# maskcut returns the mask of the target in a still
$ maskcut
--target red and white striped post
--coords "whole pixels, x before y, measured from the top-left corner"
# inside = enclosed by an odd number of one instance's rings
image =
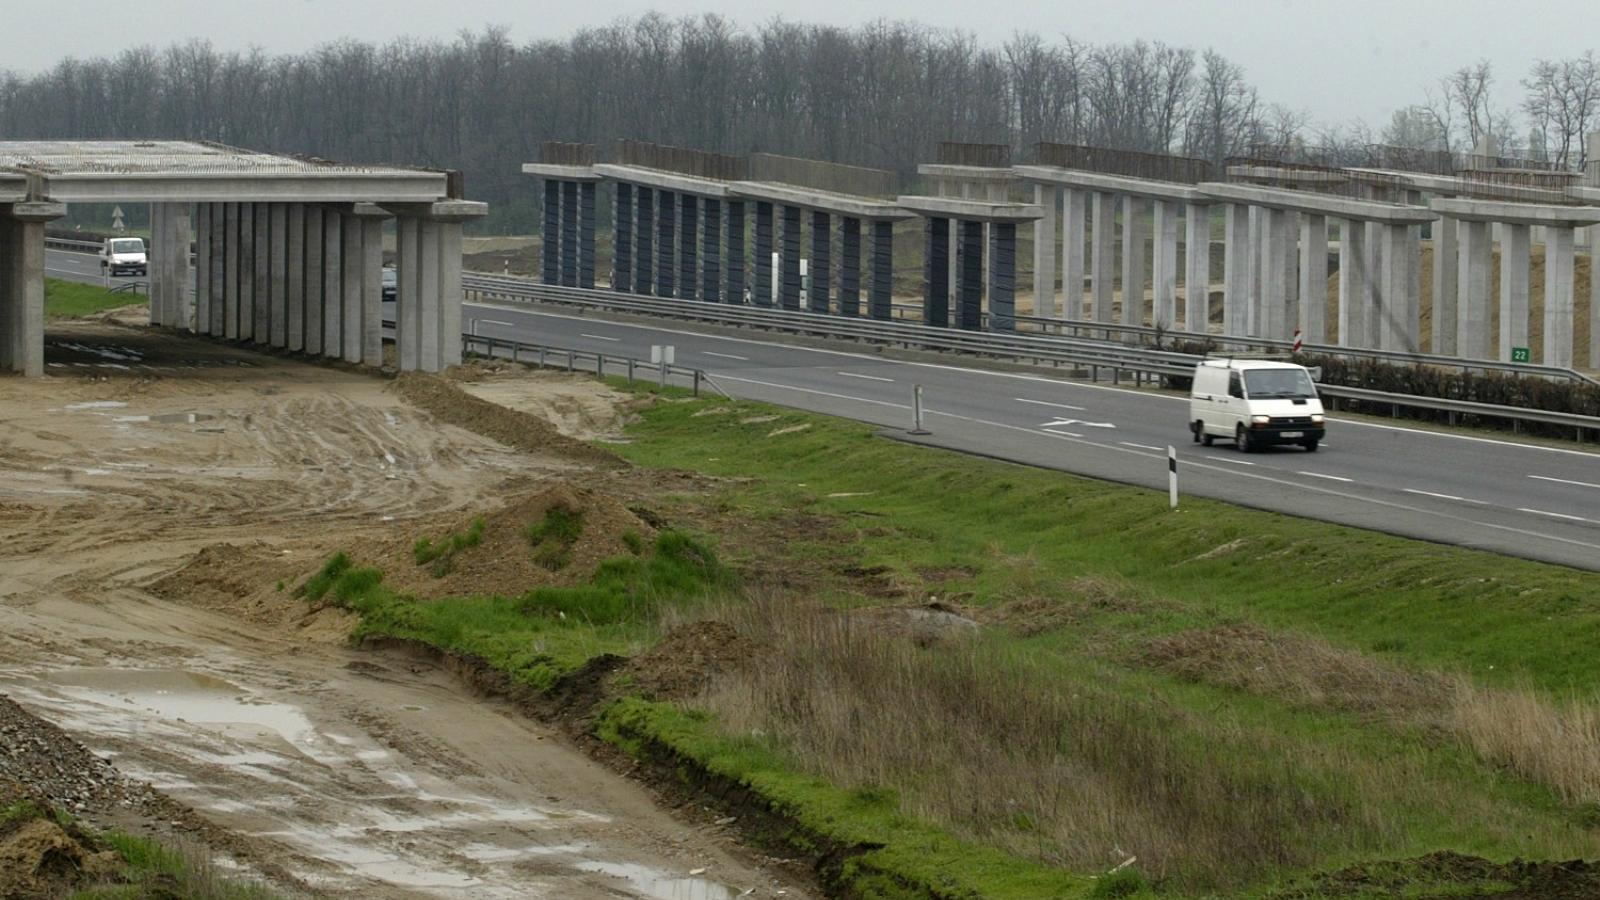
[[[1303,344],[1301,331],[1296,329],[1293,337],[1292,352],[1297,354],[1301,352]]]

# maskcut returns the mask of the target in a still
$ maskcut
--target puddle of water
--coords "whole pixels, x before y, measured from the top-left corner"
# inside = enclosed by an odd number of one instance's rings
[[[141,423],[146,422],[164,424],[190,424],[215,419],[215,414],[197,413],[174,413],[170,414],[116,416],[114,421],[120,423]]]
[[[737,893],[731,888],[703,878],[674,875],[642,865],[599,861],[583,861],[574,865],[577,869],[616,877],[627,881],[632,888],[655,900],[731,900]]]

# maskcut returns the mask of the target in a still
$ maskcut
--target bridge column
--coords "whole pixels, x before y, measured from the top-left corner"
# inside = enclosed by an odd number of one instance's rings
[[[956,326],[961,329],[975,331],[982,330],[982,304],[984,290],[985,252],[984,242],[985,222],[964,219],[959,221],[960,247],[960,271],[958,285],[959,303],[956,310]]]
[[[1378,335],[1380,349],[1415,352],[1418,348],[1409,338],[1407,326],[1408,294],[1410,286],[1411,261],[1409,257],[1408,229],[1405,225],[1385,224],[1381,226],[1382,256],[1378,310],[1380,318]]]
[[[168,203],[152,203],[148,205],[151,237],[148,250],[148,284],[147,288],[148,310],[148,323],[154,326],[168,326],[171,280],[174,273],[170,271],[172,259],[172,249],[169,245],[170,235],[167,222]]]
[[[1543,316],[1543,365],[1567,368],[1573,365],[1574,335],[1574,233],[1572,228],[1553,225],[1546,229],[1545,242],[1545,298]],[[1597,277],[1592,267],[1591,278]]]
[[[802,281],[800,273],[801,243],[801,210],[798,206],[781,206],[782,231],[780,238],[780,305],[787,310],[799,310]]]
[[[343,254],[342,215],[336,208],[325,208],[323,214],[323,339],[320,351],[322,355],[331,359],[337,359],[341,357],[344,323],[343,315],[344,311],[342,258]]]
[[[1590,330],[1589,353],[1587,363],[1590,369],[1600,369],[1600,223],[1588,226],[1590,262]],[[1589,164],[1591,171],[1600,170],[1600,153],[1592,153]],[[1600,150],[1600,134],[1590,134],[1591,147]],[[1600,175],[1595,182],[1600,184]]]
[[[28,377],[42,377],[44,368],[44,283],[45,265],[44,238],[45,224],[65,215],[66,205],[47,201],[29,201],[0,206],[0,371],[9,371]]]
[[[752,299],[756,307],[772,307],[774,302],[774,292],[772,262],[774,250],[774,206],[771,202],[757,200],[755,204],[755,213],[752,282]]]
[[[1488,222],[1462,220],[1458,226],[1458,298],[1456,320],[1455,352],[1464,358],[1490,359],[1491,272],[1493,263],[1493,246]]]
[[[541,246],[541,282],[547,285],[555,285],[560,283],[560,261],[561,181],[546,177],[543,181],[544,191],[542,209]]]
[[[696,299],[700,273],[698,272],[699,228],[699,196],[683,192],[680,196],[679,203],[678,277],[679,296],[688,300]]]
[[[196,264],[194,310],[194,330],[201,335],[210,335],[211,257],[212,236],[211,229],[211,203],[199,203],[196,208],[195,229],[195,260]]]
[[[224,247],[224,287],[223,291],[224,305],[222,336],[231,341],[239,338],[241,304],[239,275],[241,262],[240,233],[241,203],[223,203],[223,233],[221,242]]]
[[[842,217],[840,231],[841,260],[839,286],[839,314],[848,317],[860,317],[861,249],[861,220],[854,217]]]
[[[744,200],[731,200],[726,201],[727,219],[727,285],[726,302],[737,305],[745,302],[746,280],[745,210],[746,206]]]
[[[568,287],[577,287],[579,282],[579,184],[574,181],[564,181],[560,183],[561,190],[560,213],[560,285]]]
[[[1296,211],[1285,211],[1281,239],[1284,254],[1283,259],[1285,289],[1282,331],[1284,340],[1290,340],[1301,321],[1300,284],[1300,248],[1301,214]]]
[[[713,303],[721,302],[722,266],[722,203],[718,198],[704,198],[702,214],[703,237],[701,291],[703,301]]]
[[[254,203],[239,203],[238,230],[239,251],[238,270],[239,311],[237,339],[244,341],[253,340],[256,317],[255,304],[255,226]]]
[[[1281,340],[1287,337],[1286,330],[1288,319],[1288,251],[1287,234],[1289,225],[1286,211],[1273,208],[1262,208],[1260,215],[1261,240],[1261,266],[1260,303],[1255,336]]]
[[[253,322],[252,333],[253,342],[258,345],[267,345],[270,340],[272,313],[271,304],[270,259],[270,204],[262,202],[252,204],[253,230],[252,269]]]
[[[949,239],[951,220],[943,217],[928,217],[925,221],[925,228],[924,325],[944,327],[949,325],[949,300],[950,292],[949,275],[950,245]]]
[[[1113,301],[1115,253],[1115,195],[1098,191],[1093,193],[1093,219],[1091,241],[1092,318],[1098,322],[1113,322]]]
[[[1052,318],[1056,317],[1055,288],[1056,225],[1056,212],[1060,191],[1055,185],[1035,184],[1035,203],[1043,209],[1043,216],[1034,223],[1034,315]]]
[[[1327,340],[1328,227],[1326,216],[1317,214],[1306,214],[1301,219],[1300,228],[1299,305],[1300,311],[1297,325],[1305,342],[1311,344],[1324,344]]]
[[[579,183],[579,212],[578,287],[593,289],[595,285],[596,261],[596,240],[597,186],[595,182],[587,180]]]
[[[209,235],[207,248],[209,261],[207,271],[208,285],[207,300],[208,308],[206,334],[215,337],[223,337],[225,333],[226,307],[226,259],[228,239],[226,228],[226,205],[221,203],[209,203],[207,221]]]
[[[1339,257],[1339,346],[1361,349],[1370,345],[1367,327],[1369,316],[1367,308],[1368,298],[1369,266],[1367,254],[1366,224],[1363,220],[1345,219],[1340,224]]]
[[[416,273],[417,282],[416,303],[419,326],[417,338],[419,350],[417,369],[424,372],[435,373],[444,369],[441,341],[446,338],[443,334],[440,307],[440,225],[427,217],[420,217],[417,228]],[[563,221],[563,283],[571,271],[566,265],[567,224]],[[459,342],[459,332],[450,339]],[[564,219],[566,210],[564,201],[563,207]]]
[[[1246,334],[1251,282],[1249,267],[1252,256],[1250,252],[1251,232],[1249,225],[1251,207],[1236,203],[1228,203],[1225,212],[1224,247],[1224,300],[1223,333],[1228,336],[1240,336]]]
[[[1203,334],[1207,332],[1209,321],[1209,295],[1211,226],[1209,205],[1190,202],[1185,209],[1185,309],[1184,330]]]
[[[1147,219],[1150,202],[1146,199],[1129,195],[1123,197],[1122,248],[1122,285],[1123,299],[1121,320],[1123,324],[1139,325],[1144,323],[1146,308],[1144,289],[1146,264],[1146,243],[1149,233]]]
[[[1501,274],[1499,359],[1503,362],[1511,362],[1513,348],[1528,346],[1531,241],[1530,226],[1518,224],[1503,224],[1501,254]]]
[[[1156,200],[1154,204],[1154,228],[1152,242],[1153,257],[1152,270],[1152,324],[1167,329],[1176,328],[1177,248],[1178,244],[1177,233],[1176,206],[1174,201]]]
[[[422,318],[420,308],[420,283],[421,261],[419,253],[420,219],[412,214],[400,213],[397,217],[397,286],[396,337],[398,364],[401,371],[414,371],[420,368]]]
[[[654,293],[653,275],[655,218],[654,205],[654,189],[640,184],[636,189],[636,207],[633,290],[640,295],[650,295]]]
[[[893,263],[893,230],[894,224],[892,220],[872,220],[871,225],[871,255],[868,315],[875,320],[888,321],[892,318]]]
[[[306,321],[305,317],[306,301],[306,204],[292,203],[287,205],[285,221],[285,349],[295,352],[301,352],[305,349]]]
[[[1442,217],[1432,222],[1433,264],[1431,345],[1431,353],[1454,356],[1457,352],[1457,320],[1460,268],[1458,242],[1458,221],[1452,218]]]
[[[657,191],[657,224],[656,293],[657,297],[669,298],[677,296],[675,281],[675,240],[677,212],[677,197],[672,191]]]
[[[285,348],[288,344],[289,319],[288,312],[288,282],[291,271],[288,267],[288,203],[271,203],[268,211],[270,237],[268,246],[270,294],[270,345],[277,348]]]
[[[1015,332],[1016,242],[1016,222],[994,222],[990,225],[989,262],[989,297],[990,331]],[[1046,241],[1053,249],[1054,239]]]
[[[633,290],[633,255],[632,251],[634,202],[633,186],[626,182],[616,182],[615,188],[613,267],[610,280],[613,291],[627,293]]]
[[[1087,222],[1085,191],[1066,187],[1063,191],[1062,204],[1062,265],[1061,274],[1063,303],[1062,310],[1064,319],[1084,319],[1084,304],[1085,254],[1084,248]]]
[[[383,282],[383,225],[385,216],[363,214],[359,218],[361,236],[360,269],[361,293],[361,362],[368,366],[379,367],[383,366],[383,325],[382,304]]]
[[[302,281],[304,293],[303,315],[304,333],[303,351],[315,355],[321,354],[324,345],[325,305],[324,219],[326,214],[321,206],[307,205],[303,219],[303,242],[304,256]]]
[[[811,256],[809,272],[808,307],[812,312],[830,313],[832,224],[830,213],[814,209],[811,214]]]
[[[1244,310],[1244,335],[1257,336],[1261,333],[1263,313],[1262,304],[1263,278],[1262,267],[1264,263],[1263,243],[1265,239],[1263,221],[1264,211],[1262,207],[1252,205],[1248,212],[1249,241],[1247,249],[1248,259],[1248,300]]]
[[[360,363],[362,359],[364,285],[363,280],[364,249],[361,219],[352,213],[340,213],[340,246],[340,290],[342,305],[339,356],[347,363]]]

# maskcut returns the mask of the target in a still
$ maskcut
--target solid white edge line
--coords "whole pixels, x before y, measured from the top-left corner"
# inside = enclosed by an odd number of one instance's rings
[[[740,356],[732,354],[728,354],[711,351],[698,351],[703,355],[711,356],[739,361],[749,361],[749,357]]]
[[[581,337],[612,342],[621,342],[622,338],[608,336],[585,333],[580,332],[579,335]]]
[[[504,327],[515,327],[514,323],[499,320],[478,318],[478,319],[471,320],[481,324],[494,325]]]
[[[1600,483],[1593,483],[1568,479],[1547,476],[1533,475],[1527,475],[1528,478],[1544,481],[1600,489]]]
[[[1086,411],[1086,407],[1077,406],[1068,404],[1034,400],[1026,398],[1014,398],[1016,402],[1059,408],[1075,411]]]
[[[1050,434],[1078,438],[1084,437],[1084,435],[1080,433],[1057,431],[1046,428],[1041,428],[1041,431]]]
[[[1533,514],[1580,522],[1590,522],[1593,521],[1579,516],[1529,508],[1518,508],[1518,511]]]
[[[1119,444],[1130,447],[1164,453],[1165,448],[1124,441],[1120,441]]]
[[[1354,479],[1346,477],[1307,471],[1298,471],[1297,474],[1341,482],[1350,483],[1354,481]]]
[[[895,379],[877,376],[849,372],[839,371],[834,374],[842,376],[875,381],[893,383]]]
[[[1244,460],[1210,454],[1202,454],[1205,458],[1237,465],[1252,466],[1258,465],[1256,463]]]

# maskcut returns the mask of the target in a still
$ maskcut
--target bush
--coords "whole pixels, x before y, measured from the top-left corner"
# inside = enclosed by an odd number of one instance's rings
[[[543,519],[537,523],[530,523],[524,530],[524,535],[533,547],[534,560],[549,571],[559,571],[569,563],[571,550],[582,533],[583,523],[583,513],[562,505],[555,505],[548,509]]]
[[[413,545],[413,557],[417,565],[432,564],[430,570],[435,577],[443,577],[453,569],[453,561],[456,555],[466,549],[477,546],[481,543],[485,524],[483,519],[480,517],[474,520],[466,532],[452,533],[436,545],[428,537],[421,538]]]

